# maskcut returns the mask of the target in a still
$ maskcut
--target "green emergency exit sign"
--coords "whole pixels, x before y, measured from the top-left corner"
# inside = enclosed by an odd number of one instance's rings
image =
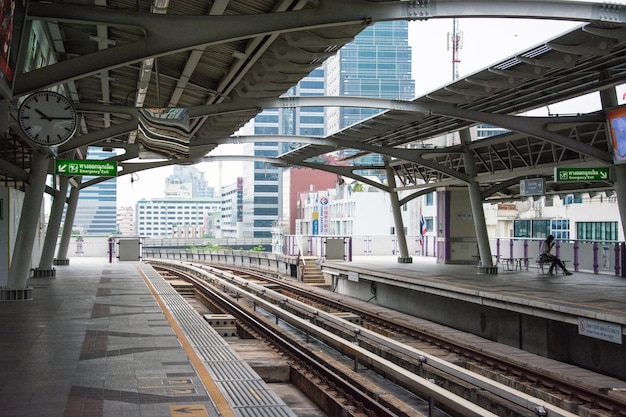
[[[55,173],[59,175],[86,176],[107,177],[113,177],[117,176],[117,162],[97,160],[55,160]]]
[[[597,167],[595,168],[555,168],[554,177],[556,182],[581,181],[609,181],[609,167]]]

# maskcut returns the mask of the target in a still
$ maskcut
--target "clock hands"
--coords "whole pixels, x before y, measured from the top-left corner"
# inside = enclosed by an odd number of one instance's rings
[[[51,118],[50,118],[46,115],[39,109],[36,108],[35,111],[37,113],[41,116],[41,118],[46,120],[51,121]]]
[[[44,114],[41,110],[37,109],[35,109],[35,112],[38,113],[41,117],[41,119],[44,119],[48,121],[57,120],[73,120],[73,117],[50,117]]]

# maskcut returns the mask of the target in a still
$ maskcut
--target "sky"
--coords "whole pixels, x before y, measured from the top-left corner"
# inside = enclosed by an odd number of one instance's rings
[[[459,69],[460,76],[471,74],[513,55],[569,30],[581,23],[558,21],[511,19],[459,19],[459,29],[462,34]],[[436,90],[452,81],[452,52],[448,47],[448,36],[452,29],[452,19],[431,19],[427,21],[414,21],[409,23],[409,40],[413,54],[412,69],[413,77],[416,81],[416,96],[421,96],[428,92]],[[132,183],[128,174],[117,179],[117,207],[134,206],[136,200],[163,197],[166,177],[172,174],[173,166],[140,172],[134,175]],[[210,186],[218,190],[220,185],[232,184],[242,173],[241,162],[223,162],[220,169],[220,164],[216,162],[196,164],[199,170],[204,172]],[[535,115],[577,113],[582,113],[599,109],[599,101],[594,99],[587,99],[561,105],[538,111]],[[214,154],[240,154],[240,147],[231,145],[230,149],[219,146]],[[621,100],[626,91],[625,87],[620,87],[617,92]],[[618,2],[626,4],[626,0]]]

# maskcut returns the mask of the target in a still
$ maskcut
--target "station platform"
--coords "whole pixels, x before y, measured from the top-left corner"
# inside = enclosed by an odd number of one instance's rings
[[[494,305],[507,304],[505,308],[520,311],[532,310],[536,314],[540,314],[539,310],[550,311],[552,319],[561,314],[600,320],[626,326],[626,279],[608,272],[597,274],[578,270],[568,277],[559,272],[551,276],[540,273],[532,260],[527,268],[512,271],[499,269],[498,274],[481,274],[473,265],[439,264],[434,257],[413,257],[413,263],[398,263],[396,256],[355,256],[352,261],[326,261],[321,264],[322,271],[347,275],[352,273],[363,279],[372,279],[379,282],[389,282],[401,287],[415,286],[426,292],[431,292],[448,297],[478,302],[484,305]]]
[[[578,366],[596,372],[626,380],[625,345],[626,322],[626,279],[609,273],[596,274],[579,270],[568,276],[560,273],[550,276],[540,273],[532,264],[525,268],[512,271],[500,271],[496,274],[482,274],[472,265],[437,264],[433,257],[414,257],[412,263],[399,263],[395,256],[357,256],[351,261],[324,261],[317,266],[330,277],[331,290],[379,306],[392,309],[548,358]]]
[[[146,417],[208,417],[253,415],[259,410],[277,416],[296,416],[267,386],[264,382],[158,273],[148,264],[137,262],[109,262],[106,258],[79,258],[71,258],[71,265],[58,267],[56,278],[31,278],[27,284],[33,288],[33,299],[29,301],[6,301],[0,303],[0,417],[62,416],[117,417],[121,416]]]

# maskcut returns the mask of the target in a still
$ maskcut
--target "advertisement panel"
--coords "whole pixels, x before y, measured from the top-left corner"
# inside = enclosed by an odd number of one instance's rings
[[[13,86],[18,59],[19,48],[23,30],[25,18],[25,1],[5,0],[0,3],[0,18],[2,22],[2,31],[0,31],[0,42],[1,46],[0,55],[0,94],[8,99],[12,97]]]
[[[622,106],[607,111],[607,119],[610,142],[612,145],[614,164],[621,164],[626,163],[626,106]]]
[[[326,236],[329,232],[329,198],[325,196],[320,198],[319,202],[320,206],[319,215],[319,233]]]

